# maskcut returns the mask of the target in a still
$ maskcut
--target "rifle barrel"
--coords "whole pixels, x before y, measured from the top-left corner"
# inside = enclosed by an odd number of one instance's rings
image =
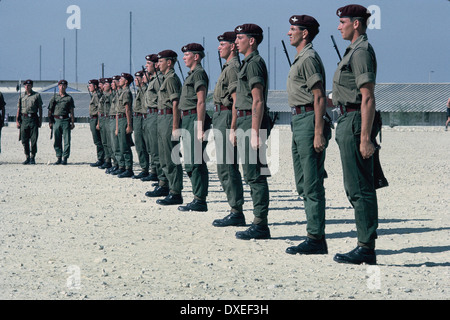
[[[281,40],[285,54],[287,58],[289,65],[290,66],[291,66],[291,62],[289,56],[285,45],[284,40]]]

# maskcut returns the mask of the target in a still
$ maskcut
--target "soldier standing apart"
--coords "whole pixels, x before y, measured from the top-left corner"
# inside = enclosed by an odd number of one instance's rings
[[[325,237],[325,206],[324,171],[325,151],[331,136],[331,127],[325,122],[326,106],[325,81],[325,70],[320,57],[313,47],[312,41],[319,32],[319,24],[314,17],[306,15],[294,15],[289,20],[291,25],[288,35],[292,46],[296,47],[297,54],[290,70],[287,82],[288,101],[292,111],[292,152],[295,180],[299,194],[303,198],[307,220],[307,237],[305,241],[297,246],[287,248],[286,252],[290,254],[324,254],[328,253]]]
[[[209,116],[206,112],[206,100],[209,81],[207,74],[201,65],[202,60],[205,55],[203,46],[197,43],[191,43],[182,47],[183,57],[185,64],[190,70],[182,88],[179,107],[182,118],[182,134],[185,170],[191,181],[194,197],[193,201],[184,206],[177,208],[181,211],[208,211],[206,199],[208,194],[209,175],[206,163],[203,158],[203,152],[208,142],[204,140],[204,132],[208,130],[211,122]]]
[[[96,78],[88,81],[88,86],[91,97],[89,108],[89,120],[90,128],[93,139],[96,148],[97,162],[89,164],[92,167],[98,167],[103,165],[105,156],[104,149],[101,138],[101,134],[99,128],[99,116],[98,118],[100,104],[101,92],[99,92],[99,82]]]
[[[232,145],[228,138],[232,120],[232,110],[235,106],[236,99],[237,77],[240,67],[240,63],[238,59],[235,41],[236,39],[236,33],[233,31],[218,36],[219,44],[218,50],[221,58],[226,60],[219,78],[215,87],[213,98],[215,107],[215,111],[212,121],[215,134],[214,135],[216,147],[217,169],[218,176],[231,208],[230,214],[222,219],[217,219],[213,221],[213,225],[217,227],[236,226],[246,226],[245,217],[243,213],[243,207],[244,201],[242,179],[239,169],[237,158],[236,146]]]
[[[1,152],[1,135],[2,127],[4,126],[5,112],[5,108],[6,102],[5,104],[4,98],[1,92],[0,93],[0,154]]]
[[[375,147],[372,141],[380,129],[373,125],[375,114],[375,104],[374,89],[376,80],[377,64],[374,50],[368,41],[366,33],[368,19],[371,15],[365,7],[358,5],[348,5],[337,10],[339,21],[338,29],[341,33],[343,39],[351,41],[334,75],[333,82],[333,104],[341,109],[341,114],[337,121],[336,138],[339,147],[343,171],[344,186],[347,197],[354,208],[358,242],[356,248],[345,254],[336,254],[334,258],[335,262],[359,264],[363,263],[376,264],[375,241],[377,237],[378,217],[377,194],[374,186],[373,163],[373,155],[375,151]]]
[[[149,156],[150,162],[150,173],[147,177],[143,177],[141,181],[158,181],[159,179],[167,180],[162,171],[159,160],[157,127],[158,121],[158,92],[163,81],[163,77],[161,73],[158,69],[158,58],[157,54],[151,54],[146,56],[146,67],[147,89],[145,94],[146,98],[146,104],[148,108],[148,115],[144,122],[144,135]]]
[[[237,35],[236,42],[239,52],[245,56],[238,77],[235,110],[233,116],[236,120],[236,127],[231,128],[230,138],[234,143],[236,135],[239,158],[241,158],[245,182],[250,186],[253,205],[254,220],[252,224],[247,230],[236,233],[236,238],[246,240],[253,239],[270,239],[270,230],[268,226],[269,190],[267,181],[268,169],[261,160],[265,158],[265,142],[263,138],[268,136],[269,120],[267,107],[268,77],[266,65],[258,51],[258,47],[263,39],[263,30],[256,24],[244,24],[234,28]]]
[[[110,122],[110,115],[109,113],[111,108],[112,98],[111,84],[112,80],[111,78],[105,78],[101,80],[102,86],[102,95],[101,95],[98,113],[99,120],[98,123],[98,129],[100,132],[102,142],[105,155],[105,160],[103,164],[97,168],[102,169],[110,169],[112,166],[112,160],[113,156],[111,144],[112,144],[111,137],[109,122]]]
[[[168,182],[160,178],[159,185],[152,191],[146,192],[146,196],[153,197],[158,197],[165,196],[165,199],[159,199],[155,202],[161,205],[168,205],[183,204],[183,199],[181,194],[183,187],[183,174],[182,167],[180,162],[175,163],[172,157],[172,149],[178,149],[180,116],[178,106],[182,87],[181,82],[174,70],[174,66],[177,60],[177,54],[171,50],[165,50],[158,53],[158,66],[164,78],[158,93],[158,150],[161,168]]]
[[[16,121],[17,126],[20,130],[20,135],[24,149],[26,159],[23,163],[24,165],[31,164],[35,164],[35,156],[37,152],[38,131],[42,123],[42,107],[43,103],[40,94],[32,91],[33,83],[32,79],[24,81],[25,91],[19,98]]]
[[[48,110],[48,118],[54,120],[49,120],[49,126],[54,132],[54,148],[56,152],[57,161],[53,164],[58,165],[63,164],[65,166],[70,155],[71,139],[71,131],[74,127],[74,109],[75,107],[73,98],[65,92],[68,84],[66,80],[61,80],[58,82],[59,94],[53,96],[49,103]]]
[[[112,156],[113,163],[111,168],[106,170],[105,173],[113,175],[118,175],[116,174],[122,173],[119,169],[119,164],[123,161],[121,156],[120,149],[118,137],[116,133],[116,121],[118,97],[119,97],[120,91],[119,82],[120,78],[119,74],[112,77],[111,87],[112,91],[112,97],[111,104],[109,112],[109,128],[111,140]]]
[[[134,139],[136,151],[141,169],[141,172],[137,175],[133,176],[133,179],[140,179],[145,177],[149,175],[149,154],[146,145],[145,141],[144,128],[144,122],[148,115],[147,108],[145,101],[145,93],[147,89],[147,85],[143,82],[143,71],[139,71],[135,73],[135,82],[137,89],[133,111],[133,123]]]
[[[120,91],[117,102],[116,129],[116,134],[118,137],[120,152],[122,158],[119,161],[119,169],[115,172],[119,178],[126,178],[134,176],[133,167],[133,156],[131,147],[133,146],[131,134],[132,136],[133,128],[132,109],[133,97],[129,87],[133,80],[133,75],[126,73],[122,73],[119,81]]]

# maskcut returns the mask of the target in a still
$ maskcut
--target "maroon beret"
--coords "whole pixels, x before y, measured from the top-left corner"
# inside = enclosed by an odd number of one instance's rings
[[[191,43],[186,45],[181,48],[182,52],[192,52],[198,54],[200,54],[203,58],[204,54],[204,48],[201,44],[195,43]]]
[[[143,73],[144,75],[143,71],[137,71],[136,73],[135,71],[135,76],[138,77],[143,77]]]
[[[150,54],[145,57],[147,61],[150,61],[156,63],[158,62],[158,55],[156,54]]]
[[[365,19],[370,18],[371,14],[368,10],[368,9],[360,5],[352,4],[342,7],[341,7],[337,10],[336,14],[341,18],[347,17],[351,18],[356,17],[360,17]]]
[[[25,83],[22,84],[27,85],[28,84],[33,85],[33,81],[30,79],[27,80],[23,82]]]
[[[91,81],[90,79],[88,83],[91,84],[98,86],[99,82],[97,79],[92,79]]]
[[[318,29],[320,25],[314,17],[306,15],[293,15],[289,20],[292,26],[293,25],[303,27],[307,29],[311,28],[316,29]]]
[[[236,34],[245,34],[254,37],[257,41],[258,44],[262,42],[263,38],[263,30],[258,25],[249,23],[250,24],[245,24],[237,26],[234,30]]]
[[[111,84],[113,80],[113,78],[104,78],[104,83],[108,83]]]
[[[177,53],[172,50],[165,50],[160,52],[159,52],[157,56],[158,56],[158,59],[162,58],[166,58],[173,59],[178,57]]]
[[[133,82],[134,79],[132,75],[128,73],[122,73],[121,76],[122,77],[126,79],[127,80],[129,84]]]
[[[66,85],[69,83],[65,80],[60,80],[58,83],[58,85],[64,84],[62,85]]]
[[[120,77],[122,76],[116,75],[112,77],[112,80],[116,80],[116,81],[120,80]]]
[[[232,42],[234,43],[236,39],[236,33],[233,31],[229,31],[224,33],[223,34],[218,36],[217,39],[220,41]]]

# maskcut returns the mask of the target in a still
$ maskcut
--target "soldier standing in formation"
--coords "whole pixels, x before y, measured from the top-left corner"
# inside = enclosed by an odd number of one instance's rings
[[[53,164],[58,165],[62,164],[65,166],[70,155],[71,145],[71,132],[74,128],[74,110],[75,106],[73,98],[66,93],[67,85],[68,84],[66,80],[60,80],[58,83],[59,93],[53,96],[48,105],[48,110],[49,126],[54,132],[54,148],[56,152],[57,161]]]
[[[269,121],[267,105],[268,83],[268,77],[266,65],[263,59],[259,54],[258,47],[263,39],[263,31],[257,24],[243,24],[235,28],[237,49],[245,56],[238,76],[235,109],[233,116],[236,120],[236,127],[232,127],[231,140],[234,141],[236,136],[238,148],[238,152],[241,159],[245,181],[250,186],[253,205],[254,220],[252,224],[247,230],[237,232],[236,237],[243,240],[256,239],[270,239],[270,230],[268,226],[269,194],[267,179],[269,172],[265,162],[265,139],[268,135],[269,127]],[[248,136],[250,132],[250,140]]]
[[[339,21],[338,29],[341,33],[343,39],[351,42],[338,66],[333,78],[333,104],[339,107],[342,113],[337,121],[336,140],[339,147],[343,172],[344,187],[348,198],[354,209],[358,241],[356,248],[345,254],[336,254],[334,258],[335,262],[359,264],[363,263],[376,264],[375,241],[377,237],[378,217],[378,209],[373,170],[374,166],[373,159],[375,148],[373,140],[381,129],[374,125],[375,113],[375,101],[374,92],[377,70],[377,63],[375,53],[367,38],[367,20],[371,15],[365,7],[358,5],[348,5],[337,10]]]
[[[24,83],[25,91],[19,98],[16,120],[16,124],[20,131],[20,136],[24,149],[26,159],[23,163],[24,165],[31,164],[35,164],[35,156],[37,152],[37,145],[39,130],[42,123],[42,107],[43,103],[40,94],[32,90],[33,86],[33,80],[26,80]]]
[[[135,73],[135,82],[137,89],[133,111],[133,125],[135,148],[138,158],[141,169],[141,172],[137,175],[133,176],[133,179],[140,179],[149,176],[149,153],[147,149],[144,128],[144,123],[148,115],[148,109],[145,100],[145,94],[147,87],[143,80],[144,75],[143,71],[139,71]]]
[[[158,92],[158,150],[160,163],[163,174],[165,178],[159,177],[159,184],[153,191],[149,191],[145,194],[150,197],[166,197],[155,202],[161,205],[168,205],[183,204],[182,192],[183,187],[183,174],[181,162],[175,163],[172,158],[172,151],[174,148],[179,149],[179,133],[180,115],[178,107],[182,87],[181,82],[174,70],[174,66],[177,61],[177,53],[171,50],[165,50],[158,53],[158,65],[164,79]]]
[[[111,108],[112,98],[111,84],[112,80],[111,78],[104,78],[99,82],[103,84],[102,87],[102,94],[100,100],[100,104],[98,112],[99,121],[98,122],[98,129],[100,132],[102,142],[105,155],[105,160],[103,164],[98,168],[103,169],[110,169],[112,166],[112,161],[113,157],[111,135],[109,122],[110,124],[109,113]]]
[[[1,152],[1,132],[4,125],[5,113],[5,106],[6,104],[4,100],[3,94],[0,91],[0,154]]]
[[[287,248],[286,252],[290,254],[324,254],[328,253],[325,237],[325,197],[324,180],[325,172],[324,165],[326,148],[331,137],[331,127],[325,122],[326,108],[325,79],[325,70],[320,57],[313,47],[312,41],[319,32],[319,24],[315,18],[307,15],[294,15],[289,20],[291,26],[288,34],[292,46],[296,47],[297,53],[289,73],[287,84],[288,100],[292,115],[292,154],[295,178],[298,193],[303,198],[307,221],[307,237],[305,241],[297,246]]]
[[[209,176],[207,166],[203,156],[207,143],[204,139],[204,132],[209,129],[210,124],[210,120],[209,116],[206,112],[206,99],[209,80],[207,75],[201,64],[202,59],[205,55],[203,46],[197,43],[190,43],[182,48],[184,62],[189,69],[188,75],[183,84],[179,105],[182,121],[182,132],[184,160],[185,170],[191,181],[194,197],[193,201],[185,205],[178,208],[181,211],[208,211],[206,199],[208,192]]]
[[[168,180],[163,175],[159,161],[158,146],[158,136],[157,132],[158,120],[158,94],[163,78],[160,71],[158,69],[158,58],[157,54],[151,54],[146,56],[146,67],[147,89],[145,93],[145,99],[148,110],[148,115],[144,122],[144,135],[146,142],[147,150],[149,154],[150,164],[150,173],[147,177],[143,177],[141,181],[158,181],[159,178]]]
[[[89,164],[92,167],[98,167],[103,165],[105,156],[104,148],[102,143],[100,130],[99,129],[99,111],[101,95],[102,95],[99,89],[99,82],[96,78],[88,81],[88,88],[91,95],[91,98],[89,106],[89,123],[92,136],[94,144],[96,147],[96,154],[97,162]]]
[[[214,98],[215,112],[212,120],[216,147],[217,169],[217,173],[222,187],[227,197],[228,202],[231,208],[230,214],[222,219],[217,219],[213,221],[213,225],[217,227],[236,226],[246,226],[245,217],[243,213],[243,207],[244,201],[242,179],[238,166],[236,148],[229,139],[229,132],[230,128],[236,126],[232,122],[232,110],[235,109],[236,95],[236,91],[240,66],[235,42],[236,38],[236,34],[233,30],[218,36],[220,57],[226,60],[214,90]]]

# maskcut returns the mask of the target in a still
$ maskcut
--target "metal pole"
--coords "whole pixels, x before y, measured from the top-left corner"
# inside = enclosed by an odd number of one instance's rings
[[[78,91],[78,35],[77,30],[79,29],[75,29],[76,42],[75,51],[75,76],[76,88]]]
[[[65,79],[65,38],[63,38],[63,79]]]
[[[42,80],[41,74],[42,70],[42,47],[40,44],[39,51],[39,79]]]
[[[271,71],[270,66],[270,27],[268,27],[268,79],[270,79],[270,69]],[[268,87],[269,88],[270,81],[269,80]]]
[[[130,58],[129,56],[130,60],[130,72],[128,73],[132,74],[132,13],[130,10],[130,28],[129,26],[130,30]]]
[[[274,90],[276,90],[276,74],[277,76],[276,67],[276,47],[274,47]]]

